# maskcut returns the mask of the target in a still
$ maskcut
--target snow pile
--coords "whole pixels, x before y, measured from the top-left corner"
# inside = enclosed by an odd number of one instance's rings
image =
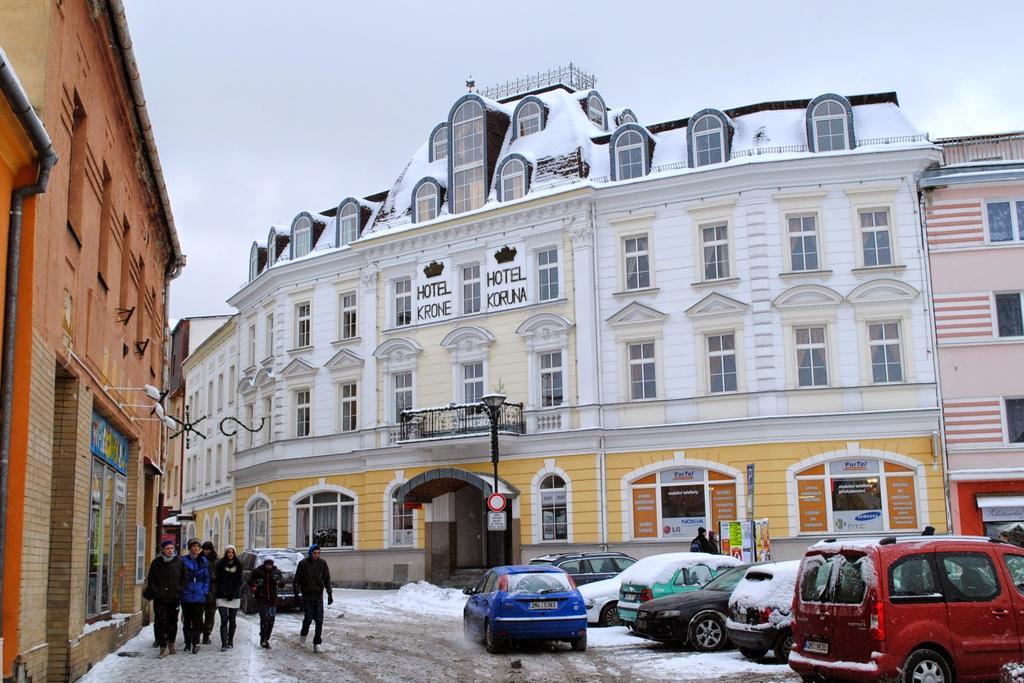
[[[82,633],[83,636],[89,633],[99,630],[111,627],[120,626],[132,616],[130,613],[113,613],[109,620],[99,620],[84,626]]]
[[[682,552],[654,555],[640,560],[622,572],[619,576],[621,583],[645,586],[649,587],[659,583],[664,583],[671,579],[678,569],[703,564],[717,571],[721,568],[739,566],[742,562],[730,556],[724,555],[713,555],[705,553]]]
[[[762,613],[766,608],[771,610],[768,621],[755,626],[728,619],[728,626],[750,630],[763,630],[788,627],[792,623],[791,608],[800,564],[798,560],[751,567],[732,593],[729,603],[730,613],[737,609],[744,614],[750,607]]]
[[[621,575],[619,575],[608,579],[597,581],[582,585],[578,589],[585,601],[593,600],[598,601],[606,598],[617,597],[621,586]]]
[[[452,616],[461,618],[467,597],[460,589],[442,588],[424,581],[406,584],[396,592],[378,596],[366,600],[366,604],[374,609],[397,610],[416,613],[432,614],[442,616]]]
[[[1024,683],[1024,664],[1020,663],[1011,663],[1003,666],[1000,676],[1000,683]]]
[[[735,676],[743,676],[742,680],[776,680],[792,673],[787,664],[776,664],[768,665],[749,660],[736,650],[709,653],[678,655],[654,659],[644,662],[642,670],[645,675],[653,679],[668,680],[728,680]]]

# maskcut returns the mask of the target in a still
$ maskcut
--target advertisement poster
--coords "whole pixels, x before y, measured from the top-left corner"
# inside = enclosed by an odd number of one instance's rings
[[[710,487],[710,494],[712,513],[712,527],[716,527],[722,520],[731,520],[735,519],[737,515],[736,504],[736,488],[734,484],[712,484]]]
[[[914,481],[912,477],[897,477],[889,476],[887,481],[888,493],[888,508],[890,527],[894,529],[918,529],[916,510],[916,498],[914,488]]]
[[[772,557],[768,522],[767,518],[762,520],[721,521],[718,526],[721,538],[720,550],[723,553],[745,562],[764,561],[771,561]]]
[[[877,477],[859,479],[832,479],[832,504],[834,524],[836,532],[845,532],[882,531],[884,526],[880,485]]]
[[[697,527],[707,527],[707,518],[705,506],[704,485],[689,485],[687,486],[666,486],[661,488],[662,520],[662,538],[685,539],[691,539],[696,535]]]
[[[633,538],[658,538],[658,532],[656,488],[646,488],[644,489],[633,489],[632,493],[633,499]]]
[[[799,507],[800,527],[801,532],[818,532],[823,533],[828,531],[826,508],[825,482],[821,480],[798,480],[797,481]]]

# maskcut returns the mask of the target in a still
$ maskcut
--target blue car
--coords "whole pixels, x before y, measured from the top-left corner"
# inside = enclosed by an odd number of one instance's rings
[[[587,617],[584,601],[569,575],[557,567],[535,566],[504,566],[491,569],[483,576],[475,587],[463,590],[469,596],[464,611],[464,631],[466,639],[471,642],[483,642],[489,653],[501,652],[510,640],[559,640],[569,642],[575,651],[585,651],[587,643]]]

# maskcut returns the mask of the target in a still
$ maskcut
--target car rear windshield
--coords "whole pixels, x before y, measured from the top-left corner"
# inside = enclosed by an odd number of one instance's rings
[[[547,572],[508,574],[508,593],[547,593],[567,591],[572,590],[568,574],[563,573]]]
[[[831,602],[845,604],[860,604],[864,599],[868,585],[873,583],[874,571],[870,559],[864,555],[847,557],[841,554],[835,554],[830,556],[816,555],[806,558],[800,574],[799,583],[800,599],[804,602]]]
[[[530,566],[544,566],[553,565],[552,561],[544,559],[532,559],[529,563]]]

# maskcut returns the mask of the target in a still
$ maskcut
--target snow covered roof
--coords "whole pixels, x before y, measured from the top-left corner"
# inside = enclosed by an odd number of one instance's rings
[[[716,570],[725,567],[739,566],[743,562],[728,555],[713,555],[705,553],[681,552],[655,555],[640,559],[620,574],[619,578],[621,582],[637,585],[650,586],[668,581],[678,569],[702,564]]]

